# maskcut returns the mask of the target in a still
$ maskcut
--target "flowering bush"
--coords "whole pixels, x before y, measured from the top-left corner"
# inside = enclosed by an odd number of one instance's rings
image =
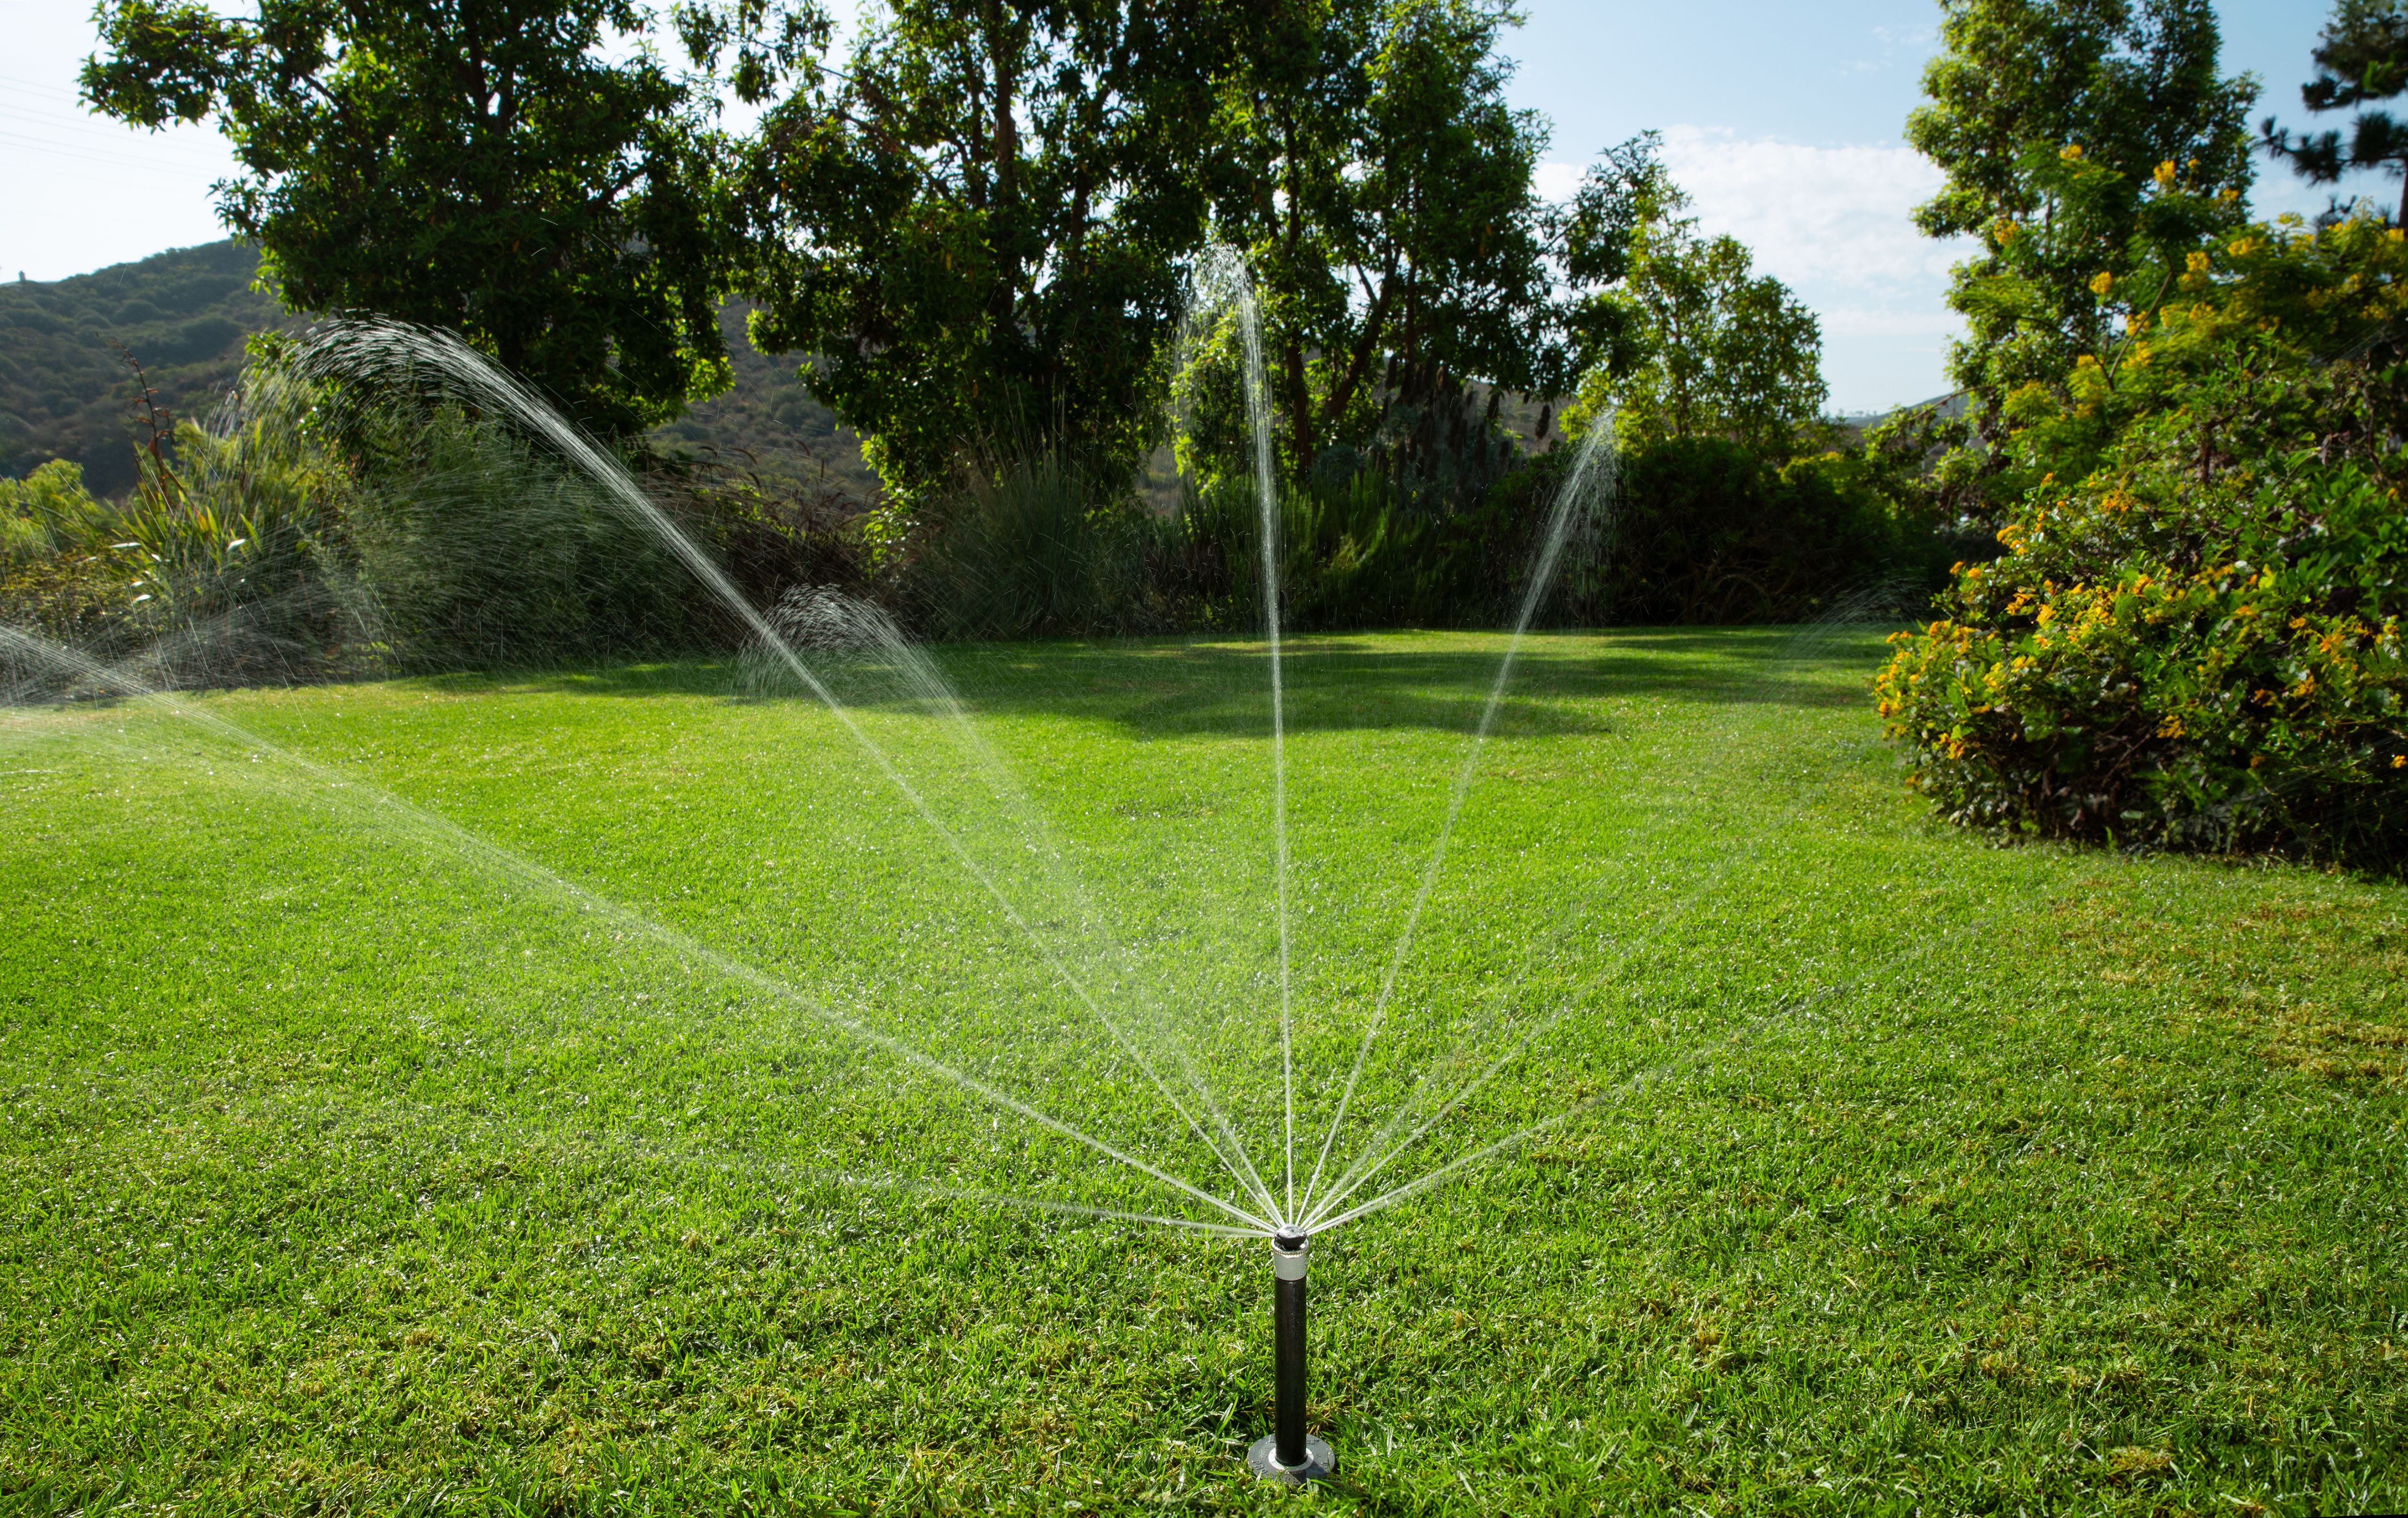
[[[2398,321],[2408,308],[2408,251],[2399,232],[2359,220],[2324,230],[2255,226],[2129,276],[2164,291],[2057,387],[2031,384],[2011,401],[2016,449],[2037,480],[2000,534],[2004,557],[1955,569],[1938,622],[1903,635],[1876,691],[1887,730],[1915,747],[1914,781],[1955,820],[2063,836],[2397,861],[2408,838],[2408,675],[2401,624],[2408,608],[2408,365],[2400,359]]]

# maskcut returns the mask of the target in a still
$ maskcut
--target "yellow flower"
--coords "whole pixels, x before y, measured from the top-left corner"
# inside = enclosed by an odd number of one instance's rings
[[[2211,257],[2206,251],[2194,250],[2186,255],[2186,266],[2191,273],[2205,273],[2211,265]]]
[[[2400,242],[2403,240],[2403,236],[2408,235],[2403,233],[2402,229],[2395,227],[2390,229],[2386,233],[2386,239],[2393,242]]]
[[[2154,178],[2160,186],[2171,187],[2175,179],[2177,172],[2175,164],[2171,159],[2160,163],[2155,171]]]
[[[2089,287],[2096,296],[2105,297],[2112,290],[2114,280],[2111,272],[2102,271],[2090,281]]]
[[[2068,144],[2060,150],[2060,159],[2071,163],[2079,160],[2083,157],[2084,149],[2078,144]]]

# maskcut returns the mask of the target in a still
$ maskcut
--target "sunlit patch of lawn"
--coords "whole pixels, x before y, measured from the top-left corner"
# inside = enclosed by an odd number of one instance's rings
[[[939,650],[1000,771],[928,710],[894,703],[855,715],[919,795],[924,816],[822,709],[739,694],[728,668],[685,663],[193,696],[214,728],[138,702],[0,714],[0,1500],[37,1511],[1154,1511],[1265,1504],[1240,1456],[1268,1424],[1268,1268],[1263,1246],[1014,1204],[1001,1196],[1214,1220],[1211,1208],[895,1055],[899,1042],[1212,1194],[1246,1201],[1141,1067],[1220,1107],[1275,1193],[1285,1146],[1266,680],[1258,645],[1204,640]],[[2000,846],[1928,822],[1865,704],[1876,632],[1552,635],[1532,640],[1402,960],[1393,961],[1503,642],[1455,633],[1304,638],[1289,663],[1290,982],[1301,1191],[1393,962],[1398,975],[1327,1174],[1368,1153],[1391,1112],[1451,1110],[1356,1199],[1506,1140],[1487,1164],[1315,1240],[1314,1421],[1340,1460],[1324,1502],[1366,1511],[2341,1511],[2408,1507],[2408,1288],[2401,1276],[2408,889],[2285,867]]]

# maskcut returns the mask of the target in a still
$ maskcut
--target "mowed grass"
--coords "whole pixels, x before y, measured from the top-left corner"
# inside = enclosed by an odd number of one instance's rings
[[[0,717],[0,1507],[31,1511],[1247,1511],[1298,1500],[1360,1512],[2332,1512],[2408,1507],[2408,1285],[2401,1271],[2408,890],[2295,868],[1999,846],[1929,823],[1866,708],[1874,631],[1543,636],[1529,645],[1404,956],[1396,955],[1503,640],[1441,634],[1301,639],[1288,664],[1292,1040],[1301,1191],[1392,964],[1397,980],[1328,1173],[1463,1098],[1357,1199],[1503,1141],[1490,1160],[1313,1244],[1314,1424],[1339,1452],[1339,1479],[1303,1500],[1254,1482],[1241,1451],[1269,1425],[1268,1268],[1263,1245],[996,1201],[985,1193],[1211,1220],[1212,1209],[862,1039],[896,1039],[1226,1199],[1246,1200],[1159,1092],[1211,1091],[1276,1193],[1286,1128],[1265,666],[1258,646],[1206,641],[938,651],[1012,790],[943,716],[862,681],[859,723],[950,836],[939,836],[832,716],[705,663],[210,695]]]

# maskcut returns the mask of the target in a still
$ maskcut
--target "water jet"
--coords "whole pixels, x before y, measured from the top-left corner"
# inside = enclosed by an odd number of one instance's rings
[[[1257,1014],[1267,1023],[1227,1039],[1260,1065],[1215,1060],[1217,1028],[1179,1022],[1173,998],[1128,965],[1116,929],[1095,911],[1000,755],[978,734],[943,672],[874,606],[803,586],[767,609],[749,602],[704,544],[653,502],[618,462],[517,380],[451,335],[367,318],[322,324],[291,351],[293,397],[333,416],[452,406],[506,422],[526,449],[591,485],[595,504],[680,562],[746,631],[747,690],[804,698],[825,713],[827,744],[852,752],[866,780],[882,780],[934,869],[960,881],[965,923],[988,924],[1029,972],[1011,996],[997,989],[989,1021],[910,1020],[872,997],[826,991],[665,917],[656,917],[452,821],[240,725],[216,707],[178,697],[175,672],[157,657],[119,665],[0,627],[0,666],[45,669],[45,681],[122,694],[277,764],[346,814],[437,844],[531,893],[591,915],[616,940],[649,944],[845,1047],[865,1065],[927,1081],[967,1109],[1084,1152],[1081,1166],[1139,1178],[1176,1196],[1174,1216],[1149,1201],[1035,1196],[889,1178],[857,1181],[1271,1244],[1274,1341],[1273,1428],[1247,1450],[1250,1468],[1292,1489],[1334,1476],[1334,1452],[1308,1429],[1307,1268],[1310,1239],[1405,1199],[1522,1140],[1530,1128],[1400,1185],[1392,1171],[1415,1145],[1549,1026],[1544,1021],[1423,1122],[1454,1084],[1455,1060],[1429,1068],[1383,1124],[1400,1045],[1389,1016],[1411,1004],[1398,985],[1522,650],[1573,535],[1612,488],[1610,436],[1602,423],[1584,443],[1543,523],[1514,620],[1358,1038],[1311,1043],[1312,987],[1296,981],[1283,652],[1282,519],[1254,294],[1234,254],[1217,262],[1198,294],[1226,303],[1238,335],[1251,437],[1267,670],[1268,795],[1263,797],[1265,945]],[[1100,1121],[1087,1085],[1007,1058],[1026,1050],[1111,1053],[1132,1076],[1128,1091],[1163,1108],[1134,1134]],[[1324,1048],[1342,1061],[1352,1048],[1333,1110],[1298,1070]],[[1259,1070],[1253,1104],[1215,1095],[1215,1076]],[[900,712],[930,723],[939,738],[922,748],[896,740]],[[1297,1163],[1299,1116],[1309,1124],[1327,1120],[1309,1167]],[[1257,1168],[1248,1145],[1268,1139],[1278,1162]],[[272,387],[243,404],[280,417]]]

